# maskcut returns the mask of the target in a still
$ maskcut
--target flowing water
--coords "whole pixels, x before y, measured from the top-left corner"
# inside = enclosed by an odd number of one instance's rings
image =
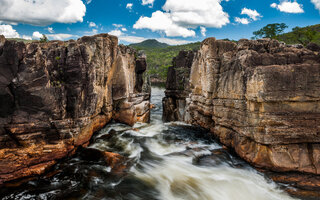
[[[31,180],[19,187],[0,189],[1,199],[79,199],[154,200],[247,200],[277,200],[293,199],[276,184],[252,168],[242,160],[230,154],[209,136],[206,131],[181,123],[163,123],[161,119],[163,90],[159,88],[152,88],[152,103],[157,106],[152,112],[150,124],[136,124],[133,128],[119,123],[112,123],[98,133],[94,138],[89,148],[118,153],[126,157],[126,167],[125,172],[112,171],[103,159],[98,159],[78,153],[73,157],[62,161],[56,166],[50,176],[37,178],[36,180]],[[116,130],[116,134],[110,134],[111,129]]]

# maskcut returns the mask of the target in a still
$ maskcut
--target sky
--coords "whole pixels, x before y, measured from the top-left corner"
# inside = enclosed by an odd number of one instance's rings
[[[201,41],[208,37],[215,37],[219,39],[230,39],[237,40],[243,38],[251,38],[253,32],[270,23],[284,23],[288,25],[286,32],[297,26],[303,27],[309,25],[320,24],[320,0],[0,0],[0,35],[10,38],[38,39],[44,34],[51,40],[62,40],[75,39],[87,35],[93,35],[101,33],[107,33],[118,36],[119,42],[124,44],[137,43],[147,39],[153,39],[173,45],[183,44],[192,42]]]

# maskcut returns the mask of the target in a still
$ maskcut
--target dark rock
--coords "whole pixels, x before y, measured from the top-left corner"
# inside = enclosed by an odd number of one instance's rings
[[[54,164],[57,160],[74,153],[78,146],[87,146],[92,134],[102,128],[112,119],[132,125],[138,121],[148,122],[150,109],[149,103],[150,95],[141,89],[145,84],[143,79],[136,79],[137,75],[141,77],[146,69],[145,57],[136,58],[135,50],[122,45],[118,46],[118,38],[105,34],[101,34],[89,37],[88,36],[66,42],[58,41],[52,41],[45,43],[36,42],[25,44],[23,42],[9,41],[0,35],[0,129],[8,131],[0,134],[0,184],[6,181],[41,173]],[[138,91],[135,86],[139,87]]]
[[[166,90],[165,92],[166,96],[163,100],[163,121],[167,122],[172,121],[183,121],[184,117],[184,110],[186,103],[186,98],[189,94],[190,90],[189,82],[189,78],[192,64],[194,57],[194,52],[190,51],[181,51],[178,56],[173,59],[173,66],[168,68],[168,72],[166,86]]]

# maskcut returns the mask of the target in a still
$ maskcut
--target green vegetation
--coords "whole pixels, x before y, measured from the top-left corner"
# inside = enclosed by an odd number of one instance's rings
[[[289,27],[286,24],[282,23],[276,23],[272,24],[269,24],[257,31],[253,32],[254,38],[270,38],[275,39],[277,35],[278,35],[284,31],[284,30]]]
[[[148,70],[147,72],[150,76],[151,79],[156,79],[163,82],[166,80],[168,68],[173,65],[172,64],[172,59],[178,55],[180,51],[185,50],[198,50],[200,47],[200,42],[192,43],[184,45],[172,46],[170,46],[164,43],[161,43],[155,40],[147,40],[141,43],[128,45],[130,46],[137,50],[137,51],[142,50],[146,53],[147,57]]]
[[[277,36],[276,39],[277,39],[284,42],[288,44],[299,44],[306,45],[311,42],[313,42],[319,45],[320,45],[320,24],[316,25],[310,26],[299,28],[301,27],[297,27],[293,28],[291,32],[282,34]]]
[[[44,34],[43,34],[39,41],[42,43],[45,43],[49,41],[46,35]]]
[[[5,38],[8,40],[13,40],[19,42],[30,43],[35,41],[33,40],[28,40],[20,38]]]
[[[305,46],[312,42],[316,43],[320,45],[320,24],[311,26],[303,27],[297,27],[293,28],[291,32],[285,33],[283,33],[284,29],[287,28],[287,25],[283,23],[279,24],[280,23],[276,23],[274,24],[269,24],[266,26],[257,31],[253,32],[254,37],[252,38],[269,38],[276,39],[280,41],[282,41],[288,44],[301,44]]]

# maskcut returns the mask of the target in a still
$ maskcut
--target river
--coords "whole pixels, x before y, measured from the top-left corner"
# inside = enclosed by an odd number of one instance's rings
[[[50,177],[49,175],[32,180],[18,187],[8,188],[1,188],[0,193],[2,199],[86,199],[149,200],[280,200],[293,199],[277,185],[243,161],[230,153],[208,135],[206,131],[183,123],[162,123],[162,99],[164,95],[163,89],[153,87],[152,92],[152,102],[156,107],[152,111],[150,124],[137,123],[133,128],[119,123],[112,123],[95,135],[89,148],[118,153],[125,156],[128,168],[122,173],[116,173],[101,159],[96,160],[86,158],[80,153],[57,164]],[[112,129],[117,132],[113,136],[108,135]],[[108,136],[108,140],[103,139]]]

